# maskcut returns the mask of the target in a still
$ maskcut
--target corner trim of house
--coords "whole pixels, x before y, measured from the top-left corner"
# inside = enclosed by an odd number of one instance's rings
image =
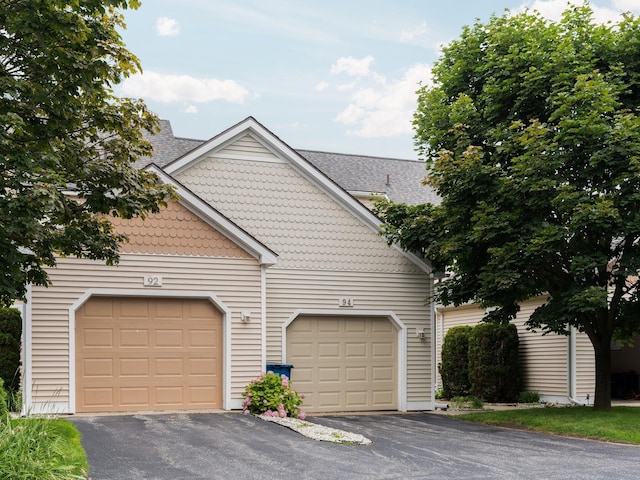
[[[78,309],[94,296],[137,297],[151,298],[155,297],[168,298],[182,298],[207,299],[222,312],[224,353],[223,358],[223,383],[224,387],[223,402],[223,409],[229,410],[232,404],[231,399],[231,311],[215,294],[204,291],[194,291],[164,290],[160,291],[144,289],[129,289],[125,290],[113,289],[89,289],[69,307],[69,413],[76,414],[76,393],[75,348],[75,316]]]
[[[22,356],[23,373],[22,378],[22,384],[23,404],[21,414],[26,417],[32,404],[32,346],[33,342],[32,337],[32,284],[27,285],[26,300],[23,305],[22,314],[22,321],[23,325],[22,336],[22,343],[23,347]]]
[[[287,327],[293,323],[298,317],[303,315],[320,316],[371,316],[388,318],[394,325],[398,332],[398,411],[407,411],[407,328],[405,325],[393,311],[363,310],[320,309],[301,309],[293,312],[289,318],[283,323],[281,336],[282,354],[281,362],[286,362],[287,355],[286,348],[286,343]]]

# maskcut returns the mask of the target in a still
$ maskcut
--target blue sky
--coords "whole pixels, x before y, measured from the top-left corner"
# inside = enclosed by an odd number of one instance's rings
[[[502,14],[506,10],[537,9],[547,17],[557,19],[567,4],[567,0],[321,0],[143,0],[140,10],[124,12],[128,29],[122,33],[126,45],[141,61],[144,73],[128,79],[115,90],[120,95],[144,99],[149,107],[160,117],[171,120],[175,135],[206,140],[251,115],[293,148],[412,159],[416,157],[413,146],[411,123],[419,82],[429,83],[431,65],[438,58],[441,45],[458,37],[463,26],[472,24],[476,18],[486,22],[492,13]],[[640,0],[592,0],[591,4],[599,21],[616,20],[622,10],[640,14]]]

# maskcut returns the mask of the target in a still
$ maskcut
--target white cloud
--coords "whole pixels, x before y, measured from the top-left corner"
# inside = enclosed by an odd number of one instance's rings
[[[331,66],[330,74],[335,75],[343,73],[351,77],[359,77],[372,78],[377,82],[383,84],[386,82],[385,77],[371,70],[371,67],[374,62],[374,57],[370,55],[361,59],[357,59],[350,56],[348,57],[342,57],[337,60],[335,64]]]
[[[194,105],[189,105],[185,108],[184,113],[193,114],[197,114],[198,112],[198,108]]]
[[[613,4],[614,8],[618,9],[624,12],[628,12],[629,11],[635,13],[640,13],[640,3],[636,0],[613,0]]]
[[[424,22],[418,26],[401,32],[400,37],[401,41],[406,42],[411,42],[423,36],[428,32],[428,28],[426,22]]]
[[[330,85],[326,82],[319,82],[314,88],[316,91],[321,92],[326,90],[329,86]]]
[[[176,20],[171,18],[165,17],[159,17],[156,23],[156,31],[159,36],[175,36],[179,34],[180,30],[179,26]]]
[[[417,107],[417,97],[416,92],[420,83],[427,84],[431,78],[431,69],[428,65],[418,64],[407,70],[402,78],[387,85],[383,86],[364,88],[356,91],[351,97],[351,103],[341,112],[336,116],[335,121],[355,128],[348,131],[349,135],[368,138],[381,137],[389,137],[411,133],[413,114]]]
[[[233,80],[226,80],[199,78],[183,75],[163,74],[151,71],[147,71],[142,74],[135,75],[123,81],[121,91],[124,96],[138,97],[163,103],[205,103],[220,100],[232,103],[243,103],[250,95],[249,91]]]
[[[344,84],[340,84],[336,86],[336,90],[340,91],[341,92],[352,90],[356,86],[356,82],[350,82],[352,83]]]
[[[361,76],[365,77],[371,74],[370,68],[374,61],[374,57],[370,55],[361,59],[357,59],[350,56],[348,57],[340,57],[335,64],[331,66],[331,74],[345,73],[350,76]]]
[[[544,17],[554,21],[560,20],[563,12],[567,9],[569,4],[578,5],[583,5],[583,0],[536,0],[524,2],[521,6],[514,10],[516,13],[521,12],[527,9],[539,11]],[[600,23],[605,23],[609,21],[616,22],[621,19],[620,15],[623,10],[632,10],[634,7],[636,11],[639,9],[637,0],[613,0],[613,8],[601,7],[591,4],[594,14],[595,20]],[[628,5],[625,9],[620,5]]]

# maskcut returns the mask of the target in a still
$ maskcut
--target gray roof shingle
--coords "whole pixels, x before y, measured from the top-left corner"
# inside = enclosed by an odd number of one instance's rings
[[[347,191],[385,194],[395,202],[412,204],[431,203],[440,203],[437,195],[430,187],[420,184],[426,175],[425,163],[420,161],[358,155],[334,153],[306,150],[295,150],[303,157],[337,184]],[[174,136],[170,122],[166,120],[160,120],[160,132],[155,135],[144,135],[154,145],[154,153],[151,158],[145,157],[138,160],[135,165],[140,169],[153,162],[161,168],[204,143],[205,141]]]

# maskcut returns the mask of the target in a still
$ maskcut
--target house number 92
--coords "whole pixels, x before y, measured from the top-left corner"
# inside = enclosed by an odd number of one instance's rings
[[[153,275],[149,274],[144,276],[144,282],[143,282],[145,287],[161,287],[162,285],[162,276],[158,275]]]

